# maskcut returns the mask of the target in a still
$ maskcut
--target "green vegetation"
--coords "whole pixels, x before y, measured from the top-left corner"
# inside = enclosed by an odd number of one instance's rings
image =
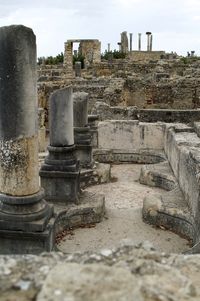
[[[191,64],[192,63],[200,60],[200,57],[198,56],[190,56],[188,57],[184,57],[180,58],[180,61],[184,63],[182,64]]]
[[[44,64],[47,65],[53,65],[62,64],[64,60],[64,56],[62,51],[61,53],[54,57],[53,56],[43,57],[39,57],[38,60],[38,65]],[[83,56],[79,54],[77,56],[73,55],[73,65],[74,65],[76,61],[80,61],[81,63],[82,68],[84,68],[84,56]]]
[[[116,50],[112,51],[109,51],[108,53],[107,49],[101,56],[101,59],[108,60],[110,56],[111,57],[114,59],[121,59],[125,58],[126,55],[125,54],[121,52]]]
[[[61,52],[61,53],[54,57],[53,56],[45,57],[39,57],[38,60],[38,65],[41,65],[43,63],[46,65],[55,65],[61,63],[63,63],[64,57],[63,52]]]

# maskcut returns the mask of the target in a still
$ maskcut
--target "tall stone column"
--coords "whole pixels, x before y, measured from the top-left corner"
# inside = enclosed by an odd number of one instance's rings
[[[153,35],[151,33],[150,38],[150,51],[152,51],[152,47],[153,39]]]
[[[50,121],[50,144],[48,147],[49,154],[45,159],[45,161],[40,170],[41,185],[45,190],[45,199],[52,202],[68,204],[69,202],[79,203],[80,179],[79,165],[75,155],[74,135],[73,124],[73,108],[72,87],[70,86],[56,91],[50,96],[50,113],[49,117]]]
[[[146,32],[147,38],[147,51],[150,51],[150,40],[151,32]]]
[[[64,65],[66,76],[67,79],[71,79],[74,78],[73,63],[73,42],[69,40],[65,43],[64,60]]]
[[[132,50],[132,38],[133,34],[132,33],[128,34],[130,35],[130,53]]]
[[[108,47],[107,51],[110,52],[110,43],[108,43]]]
[[[52,240],[50,228],[46,229],[52,213],[52,208],[43,200],[44,192],[39,188],[38,165],[38,132],[37,121],[38,117],[37,104],[36,75],[36,39],[34,34],[31,29],[20,25],[16,26],[0,27],[0,246],[0,253],[37,253],[41,251],[52,249]]]
[[[91,137],[90,128],[88,125],[88,93],[82,92],[75,92],[77,93],[73,93],[74,111],[74,134],[76,149],[76,155],[80,162],[81,167],[87,168],[91,168],[92,164],[92,152]]]
[[[143,34],[139,33],[138,34],[138,51],[141,51],[141,35]]]

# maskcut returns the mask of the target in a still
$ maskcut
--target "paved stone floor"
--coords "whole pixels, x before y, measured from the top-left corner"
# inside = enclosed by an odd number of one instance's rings
[[[57,248],[66,253],[89,251],[97,251],[101,249],[111,248],[120,244],[120,242],[127,239],[132,241],[136,244],[147,240],[151,242],[156,249],[162,252],[181,253],[189,248],[188,241],[171,232],[164,229],[156,228],[146,224],[142,220],[142,216],[141,212],[143,199],[146,195],[157,192],[160,193],[167,193],[163,190],[158,188],[154,188],[143,185],[138,182],[141,166],[143,165],[135,164],[112,165],[112,176],[114,179],[113,183],[98,185],[87,188],[90,192],[97,192],[105,194],[106,200],[106,218],[100,223],[91,228],[82,228],[72,231],[71,234],[66,235]]]

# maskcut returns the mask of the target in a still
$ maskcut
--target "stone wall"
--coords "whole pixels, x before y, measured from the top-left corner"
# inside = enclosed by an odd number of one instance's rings
[[[128,56],[130,60],[137,61],[146,61],[155,60],[159,60],[165,55],[165,51],[133,51],[129,52]]]
[[[163,123],[142,123],[138,121],[124,121],[118,120],[120,121],[111,120],[113,121],[108,121],[100,122],[98,126],[98,147],[101,149],[113,149],[130,150],[149,149],[162,150],[163,148],[164,127]]]
[[[192,123],[200,120],[200,110],[179,110],[161,109],[163,110],[155,109],[139,109],[133,106],[132,107],[118,106],[112,107],[105,103],[101,102],[97,102],[93,110],[92,109],[92,114],[98,115],[100,121],[107,120],[138,120],[141,122],[157,122],[157,121],[170,123],[175,122]]]
[[[93,63],[100,63],[101,61],[101,42],[98,40],[81,40],[80,42],[79,49],[79,53],[85,57],[85,58],[84,62],[86,66],[90,65]]]

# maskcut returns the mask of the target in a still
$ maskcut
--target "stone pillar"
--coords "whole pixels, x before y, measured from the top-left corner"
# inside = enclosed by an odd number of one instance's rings
[[[121,33],[121,52],[127,54],[128,52],[128,41],[127,32],[125,31]]]
[[[130,35],[130,53],[132,50],[132,38],[133,34],[132,33],[128,34]]]
[[[143,34],[139,33],[138,34],[138,51],[141,51],[141,35]]]
[[[80,61],[76,61],[75,64],[75,76],[77,77],[81,77],[81,62]]]
[[[91,141],[92,147],[97,148],[98,148],[98,128],[97,124],[99,119],[99,116],[97,115],[88,115],[88,122],[90,129],[91,137]]]
[[[65,43],[64,59],[64,63],[63,63],[65,70],[67,80],[68,79],[70,79],[74,77],[73,66],[73,42],[71,42],[70,40]]]
[[[46,135],[45,118],[45,112],[43,108],[38,108],[38,140],[39,148],[39,152],[45,152],[46,148]]]
[[[45,190],[45,196],[46,200],[57,203],[59,202],[66,205],[71,202],[77,203],[79,202],[80,180],[80,174],[78,161],[76,160],[75,151],[73,125],[73,108],[72,87],[70,86],[56,91],[50,96],[50,144],[48,147],[49,154],[45,159],[45,161],[40,170],[41,185]]]
[[[111,51],[110,48],[110,43],[108,43],[108,50],[106,51],[110,52]]]
[[[76,153],[77,159],[79,159],[81,167],[88,168],[92,167],[92,152],[91,137],[90,128],[88,125],[88,94],[84,92],[75,92],[77,93],[73,93],[74,109],[74,133],[76,149]]]
[[[150,38],[150,51],[152,51],[152,47],[153,39],[153,35],[151,33]]]
[[[118,44],[119,48],[119,52],[123,51],[122,50],[121,47],[121,42],[116,43]]]
[[[0,27],[0,136],[0,238],[0,253],[37,253],[46,250],[51,250],[52,246],[52,236],[51,227],[47,227],[49,221],[52,215],[52,208],[44,200],[44,191],[40,189],[39,185],[38,168],[38,131],[37,122],[38,118],[37,103],[36,74],[36,39],[32,30],[21,25],[16,26]]]
[[[146,32],[147,38],[147,51],[150,51],[150,38],[151,32]]]

